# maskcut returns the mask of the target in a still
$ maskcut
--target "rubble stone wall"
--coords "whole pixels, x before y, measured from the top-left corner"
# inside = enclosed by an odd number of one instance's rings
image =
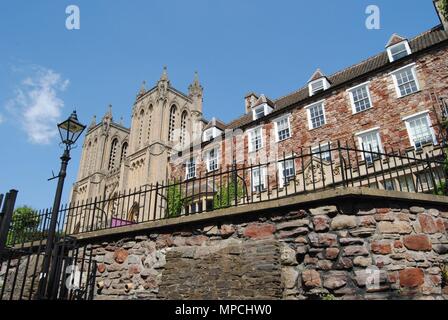
[[[299,208],[281,208],[247,216],[200,225],[185,226],[167,230],[152,231],[112,241],[104,241],[92,244],[88,248],[99,263],[97,282],[102,289],[97,292],[95,299],[447,299],[448,295],[446,268],[448,264],[448,209],[430,205],[422,206],[406,202],[386,200],[349,199],[332,204]]]
[[[97,260],[97,271],[95,299],[276,299],[448,299],[448,206],[441,201],[419,203],[411,197],[400,199],[381,197],[373,198],[362,195],[329,199],[285,206],[268,206],[262,210],[236,215],[221,215],[212,219],[149,229],[144,227],[127,234],[108,232],[100,238],[87,237],[79,240],[82,247],[80,255]],[[7,295],[18,268],[20,283],[24,277],[20,276],[25,260],[12,261],[7,271],[4,263],[0,269],[0,285],[7,273]]]

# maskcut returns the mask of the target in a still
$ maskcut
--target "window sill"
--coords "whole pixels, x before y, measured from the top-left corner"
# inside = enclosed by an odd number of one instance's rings
[[[326,122],[324,125],[314,128],[309,128],[309,131],[314,131],[318,129],[324,128],[327,124]]]
[[[406,95],[397,97],[398,100],[403,99],[411,96],[422,92],[421,88],[420,90],[417,91]]]
[[[260,151],[264,149],[264,147],[261,148],[256,150],[248,151],[249,154],[255,154]]]
[[[290,136],[290,137],[280,140],[279,138],[277,141],[277,143],[281,143],[289,140],[293,138]]]
[[[357,112],[353,112],[353,108],[352,110],[352,114],[353,116],[356,115],[364,113],[373,109],[373,107],[370,107],[370,108]]]

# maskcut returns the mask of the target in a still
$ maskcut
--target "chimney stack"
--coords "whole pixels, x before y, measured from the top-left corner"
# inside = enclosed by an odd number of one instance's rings
[[[252,92],[250,93],[248,93],[245,97],[245,108],[246,114],[250,112],[252,107],[259,97],[258,96],[258,95]]]
[[[448,2],[445,0],[433,0],[434,5],[440,20],[443,26],[444,30],[448,31]],[[445,1],[445,5],[444,3]]]

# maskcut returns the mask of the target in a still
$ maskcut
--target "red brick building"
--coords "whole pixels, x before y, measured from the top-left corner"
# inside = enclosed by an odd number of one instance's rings
[[[250,168],[242,179],[250,185],[251,193],[280,187],[308,165],[302,155],[313,155],[322,163],[338,162],[341,156],[334,148],[345,146],[357,151],[347,157],[359,166],[372,165],[380,156],[373,153],[411,154],[422,157],[428,152],[440,151],[441,135],[440,123],[444,117],[445,100],[448,96],[448,33],[444,23],[411,39],[394,34],[388,42],[384,51],[357,64],[328,76],[318,69],[311,77],[308,83],[299,90],[288,95],[274,100],[252,93],[245,97],[245,114],[227,125],[213,118],[204,131],[202,143],[191,147],[171,158],[170,179],[179,181],[200,180],[190,193],[205,193],[201,188],[207,189],[207,194],[216,192],[216,186],[210,186],[209,180],[203,178],[228,170],[233,163],[239,168]],[[398,190],[406,181],[389,181],[385,178],[381,187]],[[419,184],[418,174],[404,178]],[[289,157],[291,161],[281,161]]]

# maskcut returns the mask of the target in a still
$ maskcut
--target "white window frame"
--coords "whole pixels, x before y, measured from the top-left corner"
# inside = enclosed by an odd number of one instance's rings
[[[279,183],[279,187],[281,187],[285,186],[284,175],[283,176],[284,167],[283,167],[285,163],[291,161],[293,166],[294,174],[291,180],[293,180],[296,174],[296,168],[295,159],[291,157],[293,156],[287,156],[289,157],[285,157],[285,159],[279,159],[278,162],[278,171]],[[292,177],[288,177],[286,178],[290,178]]]
[[[322,149],[322,147],[328,147],[329,145],[328,143],[324,143],[319,145],[318,145],[311,148],[311,150],[312,156],[317,158],[320,160],[319,148]],[[326,152],[328,152],[330,155],[330,159],[331,157],[331,147],[332,143],[330,141],[330,149],[326,151],[322,151],[321,149],[321,154],[323,154]],[[330,161],[329,160],[322,158],[322,160],[326,161]],[[317,155],[314,154],[318,153],[317,154]]]
[[[411,64],[407,65],[392,72],[390,74],[392,77],[397,96],[399,98],[400,98],[419,92],[421,89],[419,81],[417,75],[416,66],[415,62]],[[397,77],[397,73],[399,73],[404,70],[410,68],[414,78],[414,80],[416,84],[417,90],[414,92],[406,95],[402,95],[400,89],[398,85]]]
[[[206,151],[206,162],[207,172],[213,172],[219,169],[219,148],[217,147],[213,148],[212,148]],[[211,169],[210,166],[211,159],[210,154],[213,150],[215,153],[215,159],[216,167],[215,169]]]
[[[350,100],[352,109],[352,114],[355,114],[366,111],[373,108],[373,104],[370,92],[369,84],[370,86],[370,81],[366,82],[365,82],[353,87],[349,88],[347,91],[349,95]],[[357,111],[354,99],[353,92],[363,87],[366,87],[366,89],[370,105],[370,107],[366,109],[361,111]]]
[[[393,62],[401,59],[405,57],[403,57],[399,59],[394,59],[392,52],[392,49],[404,44],[407,52],[407,56],[411,54],[412,52],[410,48],[409,43],[408,41],[402,41],[398,43],[387,48],[388,58],[389,56],[389,61],[392,62]]]
[[[267,185],[266,181],[267,175],[267,170],[266,166],[255,166],[257,167],[253,167],[251,171],[251,185],[252,191],[256,193],[266,191]],[[255,170],[259,170],[261,177],[261,179],[254,179],[254,172]],[[256,189],[256,187],[260,185],[260,181],[262,186],[264,187],[259,190],[258,192]],[[257,183],[257,185],[254,184],[255,180]]]
[[[360,132],[356,133],[355,136],[357,137],[359,146],[360,147],[362,160],[365,160],[364,152],[361,151],[370,152],[370,150],[364,150],[363,147],[363,141],[362,137],[365,135],[373,132],[376,131],[377,138],[378,142],[379,151],[380,153],[384,153],[384,151],[381,139],[380,132],[380,127],[376,127]]]
[[[269,114],[272,110],[272,108],[265,103],[264,103],[261,105],[257,106],[253,108],[252,109],[253,119],[254,121],[262,118]],[[256,111],[262,109],[263,109],[264,116],[259,118],[256,117]]]
[[[188,180],[196,178],[197,174],[196,159],[193,157],[186,161],[186,171],[185,180]],[[194,174],[193,176],[189,175],[189,171],[190,165],[193,161],[194,165]]]
[[[410,143],[416,150],[417,148],[415,144],[414,139],[411,134],[410,121],[416,118],[425,116],[429,127],[429,130],[432,136],[433,144],[436,145],[438,144],[434,129],[432,125],[431,119],[429,114],[429,110],[424,110],[426,111],[419,112],[409,116],[405,117],[402,119],[405,123]]]
[[[307,113],[307,115],[309,130],[313,130],[319,128],[320,128],[327,124],[326,114],[325,105],[325,100],[321,100],[305,107],[305,109]],[[324,118],[324,122],[321,126],[317,127],[314,128],[312,123],[311,114],[311,109],[318,105],[322,105],[323,116]]]
[[[312,96],[316,94],[317,93],[313,91],[312,86],[314,84],[322,81],[323,83],[323,89],[324,91],[330,88],[330,84],[326,78],[324,77],[323,77],[316,80],[312,81],[308,84],[309,92],[309,96]]]
[[[291,138],[292,137],[292,133],[290,121],[290,114],[288,114],[281,117],[277,118],[273,120],[275,129],[275,134],[276,142],[279,142],[287,140]],[[279,132],[278,123],[286,119],[287,120],[289,132],[289,136],[286,138],[281,140],[279,136]]]
[[[248,135],[248,149],[250,153],[252,152],[256,152],[262,149],[263,149],[264,145],[263,136],[263,128],[262,126],[258,126],[247,131]],[[261,145],[258,150],[254,150],[252,143],[252,138],[253,134],[258,130],[260,130],[260,135],[261,137],[260,142],[261,140]]]
[[[203,136],[203,142],[206,142],[212,140],[218,136],[222,133],[222,130],[219,129],[215,127],[212,127],[205,130],[204,129]],[[211,139],[206,139],[206,138],[208,134],[211,134]]]

